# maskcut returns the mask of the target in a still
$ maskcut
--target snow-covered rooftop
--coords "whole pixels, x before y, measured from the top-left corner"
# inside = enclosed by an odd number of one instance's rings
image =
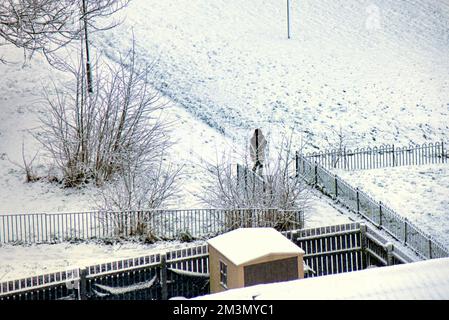
[[[304,253],[304,251],[273,228],[240,228],[206,241],[220,252],[235,265],[241,265],[262,257],[274,254],[293,254]]]
[[[400,300],[411,300],[418,299],[422,300],[443,299],[449,299],[449,258],[429,260],[407,264],[388,267],[377,268],[340,274],[262,285],[253,286],[200,297],[198,299],[240,299],[245,300],[257,295],[256,299],[267,300],[271,299],[288,300],[335,300],[339,299]]]

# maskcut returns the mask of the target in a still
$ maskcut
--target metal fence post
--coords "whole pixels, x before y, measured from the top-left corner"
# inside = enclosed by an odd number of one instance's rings
[[[392,152],[393,158],[392,156],[393,163],[393,167],[396,166],[395,159],[395,152],[394,143],[392,146]]]
[[[160,276],[161,288],[162,288],[161,293],[161,299],[164,300],[168,300],[168,296],[167,279],[167,268],[166,255],[167,254],[163,253],[161,255],[161,261],[160,268],[161,268],[160,272]]]
[[[360,214],[360,208],[359,193],[359,189],[357,186],[356,190],[356,194],[357,210],[357,214]]]
[[[428,241],[430,243],[428,243],[429,245],[429,258],[432,259],[432,241],[430,237]]]
[[[441,145],[441,149],[442,161],[444,164],[445,160],[444,147],[444,143],[442,140]]]
[[[383,202],[379,201],[379,227],[383,226],[382,225],[382,203]]]
[[[408,234],[407,235],[408,231],[407,229],[408,225],[407,218],[404,218],[404,244],[407,244],[407,236]]]
[[[314,183],[316,187],[318,184],[318,165],[316,161],[315,162],[314,169],[315,183]]]
[[[347,170],[347,157],[346,148],[345,146],[343,150],[344,162],[344,169]]]

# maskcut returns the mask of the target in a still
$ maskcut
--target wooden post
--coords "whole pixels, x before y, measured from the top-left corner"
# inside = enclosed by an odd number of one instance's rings
[[[359,193],[359,189],[357,186],[356,190],[356,194],[357,210],[357,214],[360,214],[360,208]]]
[[[361,263],[362,265],[362,269],[364,269],[368,266],[366,266],[367,262],[367,257],[368,255],[366,251],[367,243],[367,239],[366,235],[367,231],[367,227],[366,224],[362,223],[360,224],[361,240],[361,255],[362,259]]]
[[[161,261],[160,268],[161,268],[160,272],[160,276],[161,288],[162,288],[161,293],[161,299],[164,300],[168,300],[168,296],[167,279],[167,271],[166,254],[164,253],[162,253],[160,257],[161,257]]]
[[[432,240],[429,238],[428,242],[429,246],[429,259],[432,259]]]
[[[81,269],[80,269],[79,273],[80,277],[79,292],[79,299],[82,300],[87,300],[87,278],[86,280],[87,274],[87,269],[85,268]]]
[[[304,229],[305,227],[305,222],[304,211],[299,211],[300,219],[300,228],[298,229]]]
[[[335,199],[338,199],[338,188],[337,181],[337,177],[336,173],[334,177],[335,193]]]
[[[315,162],[314,170],[315,178],[315,183],[314,181],[315,187],[318,185],[318,165],[316,161]]]
[[[393,258],[392,254],[393,248],[393,244],[391,242],[387,242],[385,245],[385,248],[387,252],[387,266],[389,266],[393,265]]]

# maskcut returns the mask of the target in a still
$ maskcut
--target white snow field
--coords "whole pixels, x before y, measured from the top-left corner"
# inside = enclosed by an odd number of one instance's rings
[[[449,299],[449,258],[443,258],[411,263],[339,274],[277,283],[257,285],[244,288],[228,290],[224,292],[194,298],[194,300],[315,300],[444,300]]]
[[[449,164],[436,164],[429,166],[410,166],[370,170],[350,171],[344,171],[340,170],[336,173],[353,186],[365,191],[375,199],[382,202],[402,216],[407,218],[444,244],[449,247]]]
[[[125,22],[111,33],[97,34],[92,41],[113,60],[122,49],[128,46],[133,31],[139,49],[146,52],[141,58],[150,61],[157,60],[156,67],[163,78],[155,80],[155,85],[197,117],[228,135],[239,138],[243,131],[259,127],[273,133],[293,129],[313,151],[314,147],[326,147],[337,139],[333,130],[342,127],[348,146],[378,145],[385,142],[403,144],[440,140],[447,135],[449,121],[449,1],[431,0],[398,1],[394,0],[310,0],[292,1],[292,39],[287,39],[285,1],[263,0],[210,0],[134,0],[128,8],[121,13],[126,18]]]
[[[174,147],[170,156],[175,164],[187,166],[181,196],[170,206],[178,208],[202,207],[195,197],[200,190],[205,175],[200,166],[203,157],[214,161],[225,150],[243,147],[252,129],[260,127],[269,138],[294,130],[296,140],[301,139],[311,151],[337,142],[335,131],[342,127],[348,147],[394,142],[398,144],[419,143],[444,139],[449,128],[449,1],[445,0],[349,0],[310,0],[292,1],[292,39],[286,40],[285,1],[263,0],[163,0],[135,0],[119,14],[126,18],[123,24],[112,31],[91,36],[92,45],[113,61],[130,46],[133,32],[141,60],[155,62],[154,67],[161,78],[154,78],[154,85],[173,104],[166,116],[176,121],[173,138],[180,141]],[[85,211],[93,209],[96,189],[71,190],[44,183],[25,184],[23,171],[11,162],[21,163],[21,145],[23,140],[28,158],[41,148],[28,132],[38,126],[37,116],[44,111],[39,103],[43,85],[49,84],[50,78],[65,77],[50,68],[42,57],[36,55],[29,64],[0,65],[0,213]],[[11,261],[7,268],[11,274],[15,269],[12,257],[18,256],[18,273],[46,268],[62,250],[62,246],[0,247],[0,262]],[[315,195],[306,227],[348,222],[348,218]],[[22,52],[14,48],[2,46],[0,55],[22,61]],[[48,171],[42,151],[35,162],[36,169],[43,173]],[[73,256],[71,250],[88,251],[88,243],[85,248],[67,245],[67,257]]]

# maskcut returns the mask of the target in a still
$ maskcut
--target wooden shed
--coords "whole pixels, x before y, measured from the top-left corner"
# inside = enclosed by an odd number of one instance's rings
[[[304,251],[273,228],[240,228],[208,240],[209,250],[210,288],[212,294],[229,289],[240,288],[265,283],[270,283],[283,281],[296,280],[304,277],[303,257]]]

